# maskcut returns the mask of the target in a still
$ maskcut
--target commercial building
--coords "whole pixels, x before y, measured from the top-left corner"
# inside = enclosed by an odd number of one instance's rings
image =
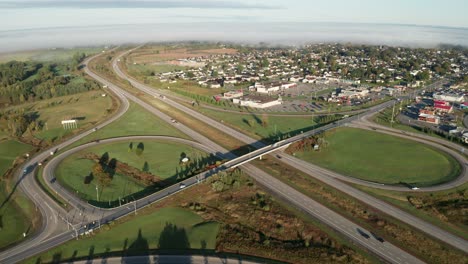
[[[434,124],[439,124],[440,122],[440,117],[436,115],[435,110],[427,109],[420,109],[419,113],[418,120]]]
[[[453,106],[451,106],[449,102],[444,101],[440,100],[434,100],[434,109],[439,112],[449,113],[453,112]]]
[[[275,98],[260,96],[247,96],[239,98],[234,98],[232,103],[238,104],[242,106],[245,106],[255,108],[266,108],[281,104],[282,103],[281,98]]]
[[[259,93],[270,94],[275,92],[279,92],[280,90],[284,90],[292,88],[298,86],[294,83],[293,83],[274,81],[276,82],[263,82],[265,83],[256,82],[254,86],[255,90]]]
[[[342,89],[340,93],[337,95],[338,97],[351,98],[363,98],[368,96],[370,90],[363,88],[364,89],[354,88],[352,89]]]
[[[230,91],[223,93],[223,99],[231,99],[235,98],[242,97],[244,94],[242,90],[232,90],[234,91]]]
[[[435,100],[440,100],[453,103],[461,103],[465,101],[465,97],[463,94],[451,93],[435,93],[434,92],[433,97]]]

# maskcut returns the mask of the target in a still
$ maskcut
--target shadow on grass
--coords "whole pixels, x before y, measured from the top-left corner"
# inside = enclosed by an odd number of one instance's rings
[[[25,171],[23,171],[21,175],[14,185],[11,191],[5,199],[0,205],[0,209],[2,209],[11,199],[16,190],[23,179],[30,173],[32,173],[37,166],[37,163],[34,163],[26,168]]]
[[[72,263],[78,261],[83,261],[87,264],[95,263],[99,263],[103,264],[108,263],[109,259],[113,257],[121,258],[120,263],[132,264],[149,263],[169,263],[164,259],[164,255],[177,255],[177,263],[192,263],[192,255],[204,256],[205,263],[208,263],[208,257],[219,257],[223,263],[227,263],[227,259],[234,259],[241,263],[245,260],[255,261],[261,263],[283,263],[278,261],[263,259],[245,255],[229,253],[220,253],[210,249],[206,249],[206,241],[201,241],[202,249],[191,249],[186,230],[171,223],[166,223],[164,228],[159,235],[158,245],[158,249],[151,249],[149,242],[141,228],[138,231],[137,237],[129,246],[129,240],[127,237],[123,242],[122,250],[112,251],[108,246],[102,252],[92,244],[87,251],[80,255],[78,251],[74,250],[73,254],[69,256],[64,256],[61,251],[53,254],[50,261],[44,261],[40,256],[35,259],[35,264],[48,263]]]
[[[213,154],[208,156],[199,158],[184,164],[184,165],[179,168],[176,168],[176,173],[172,176],[157,182],[153,184],[149,185],[140,191],[123,196],[119,197],[116,193],[115,198],[111,198],[110,200],[104,200],[98,201],[94,199],[87,201],[92,205],[104,208],[108,208],[117,207],[121,205],[129,203],[147,196],[153,193],[164,189],[169,186],[177,183],[178,182],[198,174],[202,172],[211,166],[216,166],[215,163],[221,159]],[[115,161],[112,170],[113,173],[115,173],[117,160]],[[110,171],[110,165],[107,165],[105,170]],[[115,159],[111,159],[108,164],[110,164]],[[104,188],[101,188],[101,195]]]

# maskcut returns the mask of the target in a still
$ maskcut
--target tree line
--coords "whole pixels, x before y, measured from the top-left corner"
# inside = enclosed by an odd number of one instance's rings
[[[29,61],[25,62],[15,61],[0,64],[0,104],[17,104],[26,102],[30,102],[83,92],[100,88],[99,84],[93,81],[86,81],[81,74],[76,74],[76,70],[78,69],[81,62],[85,57],[84,53],[77,53],[68,61],[57,63],[48,63]]]

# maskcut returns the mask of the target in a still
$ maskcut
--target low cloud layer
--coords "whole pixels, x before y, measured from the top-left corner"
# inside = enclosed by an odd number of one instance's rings
[[[425,26],[357,24],[329,23],[242,23],[218,22],[220,23],[192,23],[129,25],[123,25],[92,27],[79,27],[44,29],[0,31],[0,52],[6,52],[18,50],[28,50],[40,48],[50,48],[132,43],[175,41],[188,41],[192,40],[257,44],[263,42],[273,44],[300,45],[308,43],[331,42],[403,46],[424,47],[434,47],[441,43],[468,46],[468,29],[462,28],[433,27]]]
[[[51,0],[27,0],[25,1],[0,1],[0,8],[15,8],[19,9],[24,8],[160,8],[187,8],[210,9],[278,9],[280,6],[259,4],[252,4],[230,1],[188,0],[175,0],[171,1],[169,0],[165,1],[157,0],[137,0],[133,1],[129,0]]]

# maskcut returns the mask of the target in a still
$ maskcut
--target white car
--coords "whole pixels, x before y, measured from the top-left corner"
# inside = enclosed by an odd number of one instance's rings
[[[413,187],[410,189],[415,190],[419,190],[421,188],[417,187]]]
[[[181,183],[179,187],[181,189],[185,188],[187,186],[183,183]]]

